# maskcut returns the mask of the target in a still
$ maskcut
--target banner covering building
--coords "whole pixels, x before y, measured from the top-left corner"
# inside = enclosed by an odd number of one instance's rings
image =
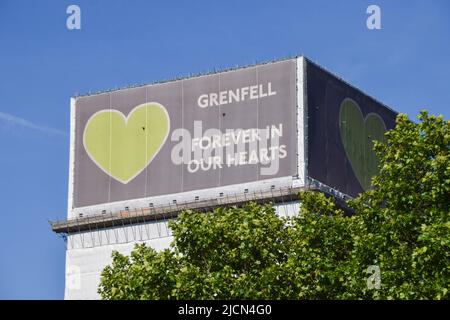
[[[53,230],[67,236],[66,275],[66,298],[96,298],[101,269],[109,263],[112,249],[128,253],[136,242],[144,242],[158,249],[167,247],[172,239],[166,222],[185,208],[208,210],[221,205],[236,204],[251,200],[274,202],[279,214],[295,213],[299,206],[294,194],[302,189],[317,189],[342,198],[355,196],[370,187],[370,178],[377,173],[377,159],[372,150],[373,140],[383,140],[385,131],[395,126],[395,112],[303,57],[284,60],[194,77],[72,98],[71,105],[71,134],[68,219],[52,223]]]

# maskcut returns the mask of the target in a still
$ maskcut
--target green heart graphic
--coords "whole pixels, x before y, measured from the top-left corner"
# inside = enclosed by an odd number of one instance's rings
[[[83,141],[85,149],[90,158],[95,162],[97,166],[110,176],[122,183],[127,184],[146,168],[157,154],[163,145],[168,136],[170,125],[170,120],[166,109],[159,103],[152,102],[139,105],[132,110],[127,117],[119,111],[106,109],[97,112],[90,117],[85,127],[83,135]]]
[[[345,149],[347,156],[350,161],[353,170],[359,182],[364,190],[368,190],[371,185],[371,178],[378,173],[378,159],[373,149],[373,140],[384,141],[386,129],[385,123],[379,115],[374,113],[370,113],[364,118],[359,105],[353,100],[347,98],[341,103],[340,110],[340,131],[341,139]]]

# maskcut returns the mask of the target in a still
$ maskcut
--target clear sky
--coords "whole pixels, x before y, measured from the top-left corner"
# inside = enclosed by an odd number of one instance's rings
[[[62,299],[64,290],[65,244],[50,229],[47,219],[64,218],[66,214],[69,146],[69,98],[76,94],[154,81],[301,54],[305,55],[396,110],[415,117],[421,108],[450,119],[450,0],[420,1],[333,1],[329,0],[291,1],[241,1],[233,0],[211,1],[150,1],[62,0],[46,1],[0,0],[0,197],[1,201],[0,244],[0,299]],[[81,30],[68,30],[66,26],[66,7],[76,3],[81,9]],[[369,30],[366,26],[367,8],[371,3],[381,7],[381,30]]]

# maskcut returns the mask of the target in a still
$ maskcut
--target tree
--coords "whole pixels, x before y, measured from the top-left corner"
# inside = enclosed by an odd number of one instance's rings
[[[158,253],[153,249],[142,244],[137,246],[129,258],[114,251],[112,265],[104,268],[99,292],[104,299],[288,299],[311,298],[332,298],[340,290],[335,288],[334,278],[340,273],[336,268],[337,263],[346,261],[351,247],[351,235],[345,231],[351,219],[346,218],[340,210],[334,208],[333,200],[319,193],[305,193],[301,195],[303,203],[301,216],[290,219],[277,216],[271,204],[261,206],[254,203],[250,203],[241,208],[235,207],[223,207],[208,213],[197,213],[185,211],[174,221],[170,223],[174,238],[171,248]]]
[[[284,246],[286,228],[282,219],[278,219],[271,205],[261,206],[251,203],[242,208],[220,208],[208,214],[188,211],[182,213],[175,222],[171,220],[170,224],[174,237],[171,250],[167,249],[157,253],[151,248],[138,244],[130,258],[114,252],[112,266],[105,268],[99,292],[103,298],[114,299],[160,299],[183,298],[190,299],[225,298],[229,297],[244,298],[264,295],[263,283],[256,279],[265,275],[276,262],[285,259]]]
[[[354,259],[362,265],[377,264],[382,272],[382,289],[378,291],[369,291],[365,288],[359,288],[363,297],[395,299],[415,299],[419,298],[434,299],[449,298],[450,277],[450,123],[441,117],[430,116],[424,111],[419,114],[419,123],[410,122],[406,115],[398,115],[396,128],[386,133],[387,143],[375,142],[375,150],[380,160],[380,173],[372,180],[373,188],[350,203],[357,213],[357,225],[359,229],[355,234],[355,242]]]
[[[450,282],[450,220],[450,122],[423,112],[419,116],[419,123],[410,122],[405,115],[398,115],[396,128],[386,133],[386,142],[375,142],[375,150],[380,160],[380,174],[373,179],[373,188],[347,204],[355,211],[350,217],[335,206],[333,199],[316,192],[300,193],[301,208],[297,217],[279,218],[270,204],[261,206],[251,202],[242,208],[226,207],[206,213],[183,212],[176,220],[170,222],[174,238],[171,248],[158,252],[144,245],[137,245],[129,258],[114,251],[112,264],[103,270],[99,293],[103,299],[381,299],[448,299]],[[381,272],[381,286],[378,290],[367,286],[367,267],[376,265]]]

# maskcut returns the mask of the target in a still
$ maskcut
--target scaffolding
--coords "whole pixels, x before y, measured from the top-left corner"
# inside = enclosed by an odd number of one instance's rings
[[[68,235],[87,231],[99,230],[108,228],[153,222],[160,220],[175,219],[179,213],[186,210],[197,211],[211,211],[217,208],[225,206],[242,206],[246,203],[251,202],[255,202],[259,204],[274,203],[292,202],[298,199],[297,195],[301,191],[316,189],[309,186],[305,187],[291,187],[275,189],[263,190],[256,192],[230,195],[228,194],[224,196],[181,203],[170,203],[166,205],[148,207],[129,210],[121,210],[118,212],[103,213],[84,217],[80,217],[64,220],[50,221],[51,227],[55,233]]]
[[[291,205],[298,202],[298,193],[304,191],[318,191],[333,197],[336,204],[347,212],[349,212],[346,202],[350,197],[311,178],[306,186],[262,189],[258,191],[248,192],[247,190],[239,194],[227,194],[217,197],[205,199],[197,199],[181,203],[177,202],[162,205],[158,205],[141,208],[121,210],[117,212],[110,212],[102,211],[102,213],[65,220],[49,221],[53,231],[64,239],[68,248],[85,248],[112,244],[143,241],[171,236],[171,231],[167,222],[174,219],[182,212],[188,210],[195,212],[210,212],[217,208],[230,206],[241,207],[249,202],[264,204],[270,203],[278,207],[282,215],[290,216],[298,214],[298,206]]]

